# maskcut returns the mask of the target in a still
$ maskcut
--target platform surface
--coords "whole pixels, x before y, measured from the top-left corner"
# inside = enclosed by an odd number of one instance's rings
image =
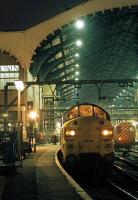
[[[28,155],[27,154],[27,158],[23,160],[23,166],[22,168],[18,168],[16,173],[14,174],[5,174],[3,177],[1,174],[0,179],[1,183],[0,190],[1,200],[14,200],[18,199],[23,200],[82,200],[82,197],[79,195],[68,181],[67,179],[59,169],[56,164],[55,161],[55,153],[58,147],[58,145],[47,144],[48,145],[38,146],[37,147],[36,153],[32,153]]]

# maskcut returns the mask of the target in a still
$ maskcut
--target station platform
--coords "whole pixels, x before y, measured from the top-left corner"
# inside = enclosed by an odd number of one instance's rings
[[[0,189],[0,200],[14,200],[18,199],[23,200],[83,200],[81,199],[89,200],[91,199],[75,181],[73,181],[71,177],[61,168],[55,155],[59,145],[47,144],[42,146],[37,146],[36,153],[32,153],[27,155],[26,159],[23,160],[23,168],[18,168],[16,174],[10,174],[0,175],[1,186]]]

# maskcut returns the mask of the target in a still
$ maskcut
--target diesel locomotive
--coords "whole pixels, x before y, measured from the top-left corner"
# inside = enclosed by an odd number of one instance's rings
[[[61,142],[61,150],[62,162],[71,168],[75,167],[75,169],[79,170],[83,170],[87,171],[87,169],[94,174],[107,174],[111,170],[114,158],[113,132],[113,127],[110,118],[110,116],[104,109],[97,105],[89,103],[82,103],[74,106],[69,109],[64,115],[62,120],[61,139],[60,144]]]

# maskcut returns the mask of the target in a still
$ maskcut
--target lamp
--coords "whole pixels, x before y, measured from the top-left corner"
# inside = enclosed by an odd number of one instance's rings
[[[37,117],[37,112],[35,111],[31,111],[29,114],[29,116],[31,120],[35,120]]]
[[[15,86],[17,90],[21,92],[22,91],[24,90],[24,85],[23,81],[17,80],[13,81],[15,82]]]
[[[20,113],[21,109],[21,91],[25,90],[24,89],[24,86],[23,81],[17,80],[14,81],[15,85],[15,86],[18,92],[18,132],[17,136],[18,144],[18,151],[17,156],[18,154],[18,159],[20,162],[21,158],[21,145],[22,141],[21,132],[21,125],[20,127],[21,119],[21,111]]]
[[[30,140],[31,138],[31,143],[34,148],[34,152],[36,152],[35,136],[35,126],[36,120],[38,116],[37,112],[32,110],[31,112],[30,110],[29,117],[31,121],[30,120],[30,125],[33,125],[31,126],[32,132],[32,134]]]

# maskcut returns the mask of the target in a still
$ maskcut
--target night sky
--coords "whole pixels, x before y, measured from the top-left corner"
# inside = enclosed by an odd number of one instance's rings
[[[14,31],[25,30],[37,24],[50,18],[55,15],[60,13],[74,6],[79,4],[80,2],[84,2],[84,0],[0,0],[0,9],[1,7],[0,14],[0,31]]]

